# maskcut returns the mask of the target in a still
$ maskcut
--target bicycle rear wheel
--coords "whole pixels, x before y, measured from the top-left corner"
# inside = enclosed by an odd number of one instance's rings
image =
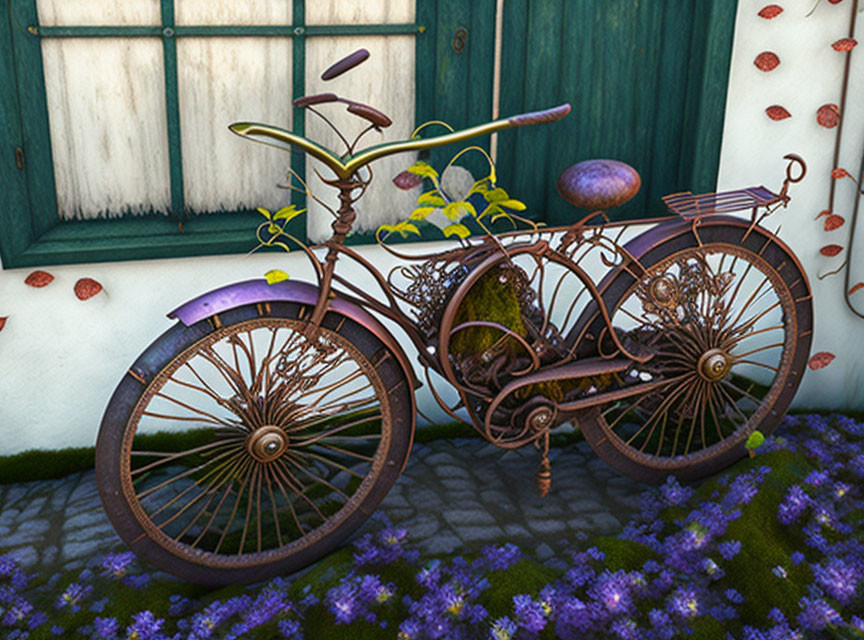
[[[123,540],[142,558],[164,570],[191,581],[211,585],[254,582],[300,569],[336,548],[372,513],[399,475],[409,453],[413,407],[410,386],[395,357],[371,331],[347,317],[330,312],[313,338],[306,337],[305,306],[294,303],[273,302],[237,308],[189,327],[178,324],[155,341],[138,360],[116,390],[105,413],[97,442],[96,459],[100,494],[109,517]]]
[[[747,234],[746,225],[708,224],[698,227],[699,239],[689,232],[658,244],[640,259],[645,273],[637,280],[628,274],[619,277],[630,284],[605,287],[616,298],[609,303],[613,325],[620,336],[656,354],[648,363],[635,367],[630,374],[653,384],[645,392],[583,414],[578,420],[588,442],[599,456],[620,471],[641,481],[660,482],[670,473],[682,479],[700,478],[722,469],[746,455],[745,440],[757,429],[768,436],[783,418],[804,373],[812,335],[812,311],[807,281],[795,257],[774,237],[757,228]]]

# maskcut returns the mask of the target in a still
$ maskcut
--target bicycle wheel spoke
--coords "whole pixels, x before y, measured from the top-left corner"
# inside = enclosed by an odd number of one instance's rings
[[[208,466],[230,455],[234,452],[231,450],[221,453],[217,456],[191,469],[176,475],[141,493],[136,495],[139,501],[161,489],[176,481],[194,474],[202,470]]]
[[[149,456],[165,456],[159,460],[139,468],[130,471],[130,475],[136,475],[150,470],[161,465],[183,457],[226,446],[234,446],[234,442],[221,440],[175,453],[169,452],[150,452],[148,451],[130,452],[130,455]]]
[[[298,452],[289,452],[285,459],[294,466],[296,467],[312,480],[329,488],[338,494],[348,503],[349,497],[343,491],[325,479],[312,473],[305,467],[294,459],[296,457],[300,457]]]

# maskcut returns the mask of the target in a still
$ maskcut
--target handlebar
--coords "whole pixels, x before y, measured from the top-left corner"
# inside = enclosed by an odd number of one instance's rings
[[[571,110],[570,104],[562,104],[554,108],[517,115],[431,138],[420,138],[380,144],[363,150],[355,154],[341,157],[332,151],[307,138],[277,127],[259,123],[238,122],[230,125],[229,129],[236,134],[254,141],[290,151],[295,146],[327,165],[341,179],[347,179],[362,167],[379,158],[408,151],[428,149],[462,141],[514,127],[555,122],[566,116]],[[348,110],[362,116],[374,123],[373,117],[383,116],[389,122],[389,118],[373,109],[359,103],[351,103]],[[328,93],[298,99],[307,100],[306,105],[315,103],[308,100],[322,98],[321,102],[331,101]]]

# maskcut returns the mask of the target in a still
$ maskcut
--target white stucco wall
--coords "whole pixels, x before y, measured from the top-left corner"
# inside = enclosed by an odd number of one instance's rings
[[[792,201],[787,209],[778,211],[764,224],[773,231],[780,226],[780,237],[791,246],[803,264],[813,289],[814,321],[813,352],[828,351],[838,356],[826,369],[807,371],[794,403],[799,406],[827,408],[864,408],[864,320],[855,316],[845,307],[843,273],[819,280],[817,276],[838,268],[848,256],[850,224],[855,193],[850,179],[838,180],[833,212],[846,218],[846,225],[827,233],[823,226],[824,219],[814,220],[821,210],[827,209],[837,128],[827,129],[817,123],[816,110],[826,103],[840,104],[843,67],[847,54],[852,56],[839,166],[857,176],[864,148],[864,55],[860,45],[850,54],[836,52],[830,44],[848,36],[852,2],[833,4],[821,0],[808,18],[816,0],[800,0],[780,3],[785,11],[770,21],[756,15],[767,3],[760,0],[739,0],[720,165],[718,191],[759,183],[776,190],[782,182],[785,153],[797,153],[805,159],[809,169],[804,181],[791,186]],[[864,230],[858,224],[856,254],[850,263],[855,282],[864,280]],[[780,65],[770,72],[760,71],[753,62],[762,51],[772,51],[780,58]],[[774,122],[764,112],[771,105],[783,105],[792,117]],[[845,250],[834,259],[820,255],[819,248],[827,244],[840,244]],[[858,13],[856,39],[864,42],[864,14]],[[864,312],[864,291],[857,293],[857,309]]]
[[[137,355],[172,323],[164,314],[202,292],[228,283],[262,275],[273,267],[288,271],[294,279],[312,280],[312,271],[299,251],[291,255],[228,256],[49,267],[56,280],[40,290],[23,284],[30,269],[0,270],[0,316],[10,317],[0,334],[0,455],[29,449],[93,445],[103,410],[115,386]],[[826,102],[838,103],[843,56],[830,48],[831,43],[847,34],[848,2],[833,6],[823,0],[811,18],[803,16],[812,7],[811,0],[798,0],[771,22],[755,16],[764,1],[740,0],[720,171],[720,189],[760,184],[777,189],[782,178],[784,153],[795,152],[805,157],[810,168],[806,181],[792,187],[793,204],[770,219],[772,229],[782,222],[780,234],[800,256],[814,287],[815,324],[814,351],[833,351],[838,357],[831,366],[818,372],[808,372],[795,402],[798,406],[864,408],[864,366],[859,355],[864,323],[845,310],[840,277],[818,281],[816,274],[839,265],[839,261],[819,256],[818,247],[831,242],[848,246],[848,224],[833,233],[824,232],[814,218],[826,205],[834,132],[816,125],[815,110]],[[848,118],[841,165],[856,171],[864,141],[864,119]],[[846,112],[861,113],[864,100],[864,69],[858,51]],[[92,277],[104,285],[104,292],[82,303],[74,296],[73,285],[81,277]],[[782,64],[768,75],[753,67],[754,56],[767,49],[779,54]],[[422,409],[436,419],[445,419],[425,388],[417,395]],[[776,123],[765,116],[764,108],[773,104],[783,104],[794,116]],[[846,183],[838,191],[837,213],[850,216],[852,194]],[[395,263],[379,249],[371,246],[361,250],[385,271]],[[373,82],[356,88],[373,98],[385,80],[378,71]],[[269,150],[237,140],[252,154]],[[333,58],[333,45],[322,43],[322,57]],[[383,169],[379,182],[384,186],[393,169]],[[388,205],[405,212],[411,203],[396,203]],[[322,90],[309,75],[310,91]],[[864,276],[864,260],[859,260],[858,273]],[[338,56],[354,49],[353,41]],[[312,224],[320,228],[323,215]]]

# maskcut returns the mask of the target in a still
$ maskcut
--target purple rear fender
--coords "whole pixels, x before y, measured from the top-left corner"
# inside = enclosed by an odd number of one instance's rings
[[[168,314],[168,318],[176,318],[186,326],[190,326],[204,319],[231,309],[246,305],[274,301],[295,302],[312,306],[317,303],[319,290],[317,286],[303,281],[286,280],[271,285],[264,279],[255,279],[235,283],[210,291],[185,303]],[[389,331],[373,316],[366,310],[359,306],[338,296],[330,300],[329,310],[348,317],[365,327],[383,342],[396,356],[413,388],[421,386],[415,375],[407,355]]]

